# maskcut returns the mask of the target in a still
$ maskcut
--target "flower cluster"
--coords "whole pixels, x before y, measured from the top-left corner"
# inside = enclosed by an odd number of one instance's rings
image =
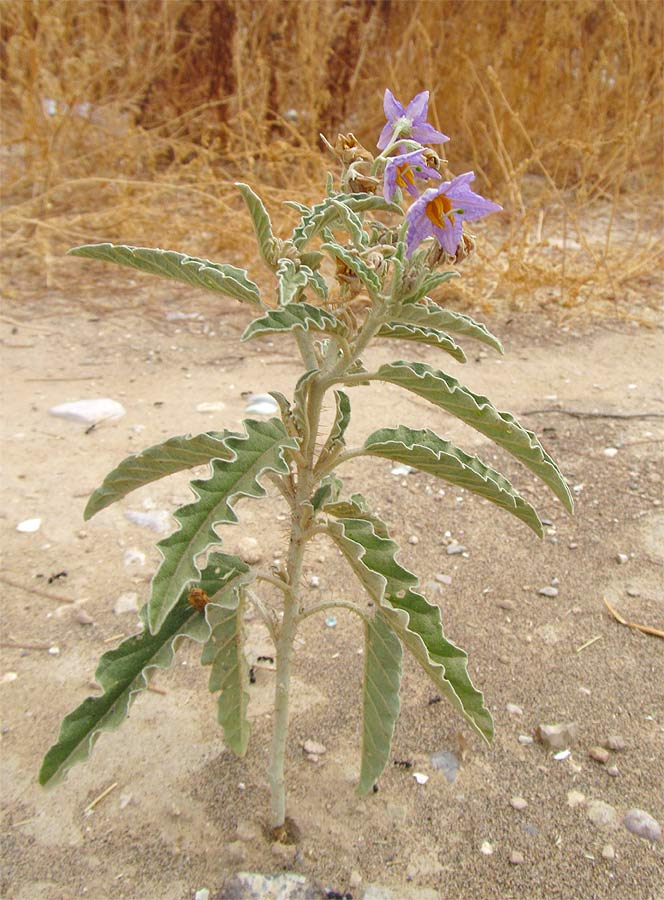
[[[384,181],[384,197],[391,202],[398,187],[417,198],[406,214],[408,226],[406,242],[408,258],[426,238],[433,237],[447,254],[455,256],[463,239],[463,222],[477,220],[502,209],[500,205],[477,194],[468,185],[476,178],[472,171],[445,181],[433,165],[436,155],[421,143],[444,143],[450,139],[427,122],[429,91],[418,93],[405,108],[387,88],[384,97],[384,110],[387,121],[379,137],[377,145],[385,162]],[[415,178],[441,180],[440,184],[426,190],[420,196]]]

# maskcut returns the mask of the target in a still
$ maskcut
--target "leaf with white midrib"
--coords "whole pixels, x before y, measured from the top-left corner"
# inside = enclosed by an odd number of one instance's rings
[[[462,348],[444,332],[428,327],[399,322],[387,322],[381,326],[375,337],[411,341],[434,346],[447,352],[457,361],[463,363],[467,361],[466,356]]]
[[[458,272],[451,270],[444,272],[425,272],[415,289],[402,300],[402,304],[415,304],[440,285],[460,276]]]
[[[378,276],[357,253],[350,250],[333,241],[329,241],[321,244],[321,249],[327,252],[332,256],[339,261],[360,280],[367,290],[372,294],[379,294],[381,287],[381,282]]]
[[[229,264],[221,264],[169,250],[100,243],[101,244],[83,245],[70,249],[68,255],[79,256],[119,264],[150,273],[173,279],[214,292],[230,296],[240,301],[261,306],[260,292],[257,285],[248,278],[246,271]]]
[[[239,435],[226,431],[222,433],[214,432],[173,437],[164,442],[152,446],[125,459],[107,475],[102,484],[91,494],[84,512],[84,519],[88,520],[98,512],[135,490],[147,484],[180,471],[208,463],[212,458],[229,458],[231,454],[223,441],[229,437]]]
[[[396,545],[393,540],[378,536],[371,521],[356,519],[328,520],[327,531],[355,572],[364,588],[380,608],[386,620],[404,646],[408,648],[441,693],[446,696],[480,735],[487,741],[493,737],[493,724],[482,695],[472,684],[467,671],[467,654],[446,639],[442,626],[440,610],[412,588],[417,582],[416,576],[401,567],[395,560]]]
[[[368,455],[381,457],[411,466],[478,495],[511,513],[525,523],[539,536],[543,535],[542,525],[534,508],[520,496],[507,479],[499,473],[486,465],[476,456],[470,456],[462,450],[429,430],[413,430],[403,426],[395,428],[384,428],[372,433],[366,440],[364,446]]]
[[[371,210],[380,210],[397,213],[402,213],[401,209],[397,204],[387,202],[382,197],[367,193],[355,193],[353,194],[337,194],[327,198],[312,207],[309,212],[304,214],[300,223],[295,229],[292,236],[292,241],[296,248],[301,249],[308,241],[325,228],[339,219],[339,213],[338,204],[343,204],[354,212],[363,212]]]
[[[245,183],[238,182],[234,184],[241,193],[249,211],[256,236],[259,249],[264,260],[268,266],[272,268],[275,260],[276,240],[273,234],[270,217],[260,197]]]
[[[253,320],[246,328],[241,338],[242,341],[247,341],[259,335],[290,331],[297,329],[335,334],[342,333],[346,330],[345,326],[328,311],[310,304],[302,303],[290,303],[282,308],[272,309],[259,318]]]
[[[40,784],[55,784],[62,780],[74,765],[87,759],[101,733],[117,729],[126,718],[137,693],[147,689],[152,669],[171,667],[178,646],[182,639],[189,638],[201,643],[210,637],[210,628],[202,614],[188,603],[188,592],[184,591],[157,634],[151,634],[147,628],[147,607],[143,607],[140,614],[144,627],[143,632],[130,637],[101,657],[95,676],[103,691],[102,696],[89,697],[63,720],[57,742],[50,748],[43,761],[39,777]],[[221,596],[239,580],[247,578],[248,568],[240,558],[223,554],[211,554],[208,564],[201,574],[199,585],[210,597]]]
[[[391,743],[400,708],[399,693],[401,677],[402,651],[401,643],[386,620],[381,610],[377,609],[374,616],[365,626],[365,640],[363,694],[363,718],[360,778],[358,788],[359,794],[366,794],[371,790],[384,770],[389,758]]]
[[[423,363],[415,362],[398,361],[381,366],[373,377],[405,388],[450,413],[488,437],[495,443],[505,449],[528,468],[549,487],[569,511],[573,512],[573,502],[569,488],[556,463],[544,449],[534,433],[525,429],[510,413],[498,411],[487,397],[475,394],[452,377]]]
[[[404,304],[394,318],[401,322],[417,325],[471,338],[491,347],[503,354],[503,348],[499,339],[489,332],[484,325],[463,314],[442,307],[427,298],[425,303]]]
[[[262,498],[267,493],[259,481],[260,477],[269,472],[287,474],[289,470],[283,456],[284,450],[297,448],[297,441],[288,435],[280,420],[273,418],[265,422],[245,420],[246,435],[228,437],[224,442],[233,456],[227,460],[212,460],[212,475],[209,479],[191,481],[190,485],[197,499],[177,510],[175,516],[180,528],[157,544],[163,559],[152,580],[149,607],[149,624],[152,631],[158,630],[183,589],[190,583],[195,583],[200,577],[195,558],[220,540],[215,530],[218,524],[238,522],[233,507],[239,497]]]
[[[213,693],[219,692],[218,705],[218,720],[223,729],[225,742],[234,753],[241,757],[245,755],[250,737],[251,727],[247,717],[249,698],[249,667],[243,650],[244,638],[243,624],[244,610],[240,589],[236,588],[226,594],[222,602],[211,604],[207,610],[207,617],[212,633],[202,652],[201,663],[212,667],[209,680],[209,690]]]

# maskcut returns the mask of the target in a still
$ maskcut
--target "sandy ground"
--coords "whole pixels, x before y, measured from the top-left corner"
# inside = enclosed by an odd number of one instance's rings
[[[112,612],[119,595],[133,591],[146,600],[158,536],[124,518],[124,511],[167,508],[188,498],[187,478],[177,477],[149,486],[83,524],[85,497],[122,457],[176,433],[240,427],[248,391],[291,390],[298,371],[289,346],[236,344],[246,318],[243,308],[206,306],[200,321],[166,321],[166,311],[202,309],[151,287],[148,316],[133,308],[102,318],[71,308],[34,319],[15,309],[0,324],[4,389],[2,462],[3,634],[1,685],[3,898],[182,900],[206,886],[214,897],[230,874],[240,870],[302,872],[327,889],[362,896],[366,884],[384,884],[398,898],[425,896],[451,900],[575,898],[664,899],[664,847],[630,834],[620,822],[627,809],[640,807],[664,824],[664,645],[660,639],[620,626],[606,613],[605,597],[629,620],[664,629],[662,466],[662,418],[578,418],[546,410],[596,410],[609,414],[664,413],[663,331],[609,322],[582,331],[542,317],[490,323],[506,343],[505,358],[472,346],[465,369],[430,349],[379,347],[373,359],[421,359],[443,367],[538,431],[575,489],[577,508],[574,518],[519,465],[488,448],[482,437],[394,387],[354,389],[351,442],[382,425],[429,426],[503,468],[550,523],[543,543],[505,513],[423,475],[394,476],[389,463],[347,465],[348,487],[365,490],[404,547],[401,560],[419,574],[431,598],[440,603],[448,636],[469,651],[471,674],[496,718],[496,742],[485,747],[442,702],[424,675],[407,663],[392,759],[374,796],[358,799],[361,634],[356,622],[340,611],[334,628],[321,617],[306,621],[297,651],[288,768],[290,813],[302,832],[299,846],[275,853],[261,831],[267,811],[266,767],[273,675],[262,667],[252,688],[253,736],[245,760],[225,751],[196,645],[184,646],[174,670],[159,674],[119,732],[101,737],[91,762],[72,771],[66,784],[47,792],[35,784],[40,759],[55,737],[61,718],[89,694],[98,655],[135,630],[137,616]],[[224,547],[233,551],[244,534],[258,537],[266,564],[284,545],[283,505],[273,499],[240,505],[243,527],[226,529]],[[128,408],[121,422],[86,433],[84,426],[49,417],[49,406],[86,397],[112,397]],[[319,577],[319,599],[362,596],[334,550],[320,539],[307,558],[307,577]],[[578,722],[579,735],[568,758],[557,760],[540,744],[519,743],[541,723]],[[456,754],[461,766],[453,784],[432,768],[428,755],[442,749]],[[623,736],[626,748],[601,765],[587,754],[611,735]],[[593,799],[611,804],[618,818],[599,829],[587,816]],[[253,655],[270,654],[259,623],[248,622]],[[328,748],[317,764],[306,760],[300,745],[311,738]],[[467,557],[446,554],[445,531],[466,547]],[[38,533],[18,533],[15,526],[31,516],[43,518]],[[128,548],[146,553],[146,564],[123,565]],[[201,415],[195,405],[222,400],[224,411]],[[74,616],[82,606],[94,624],[81,625]],[[557,578],[557,597],[537,594]],[[113,789],[87,814],[87,806],[112,784]],[[509,805],[514,796],[528,801],[521,811]],[[60,650],[7,648],[8,643]],[[431,776],[419,786],[412,771]]]

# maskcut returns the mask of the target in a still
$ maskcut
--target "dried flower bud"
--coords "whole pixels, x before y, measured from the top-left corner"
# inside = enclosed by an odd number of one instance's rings
[[[348,184],[352,192],[362,192],[371,194],[375,194],[380,184],[380,180],[371,176],[355,172],[349,179]]]
[[[442,159],[432,148],[424,148],[422,151],[422,155],[425,160],[427,165],[437,171],[440,171],[443,163],[447,163],[447,160]]]
[[[454,259],[455,263],[458,264],[471,255],[475,251],[476,245],[476,241],[475,236],[469,233],[463,232],[462,237],[457,249]]]
[[[338,134],[336,142],[334,146],[334,150],[343,163],[347,165],[360,161],[365,161],[369,162],[373,161],[374,157],[367,149],[363,147],[351,132],[346,135]]]

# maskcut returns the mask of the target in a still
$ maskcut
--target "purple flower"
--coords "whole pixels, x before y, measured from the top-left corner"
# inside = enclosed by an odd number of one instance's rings
[[[430,124],[426,122],[429,98],[429,91],[424,91],[416,95],[405,108],[394,96],[390,90],[386,89],[384,97],[384,109],[385,115],[388,120],[381,133],[377,144],[378,148],[382,150],[386,148],[395,135],[403,137],[410,137],[421,143],[442,143],[450,140],[447,136],[433,128]]]
[[[502,210],[501,206],[474,193],[468,185],[476,178],[473,172],[467,172],[424,192],[408,211],[406,218],[408,222],[407,243],[407,256],[410,257],[418,245],[429,236],[435,237],[441,247],[451,256],[455,255],[462,237],[462,222],[478,220],[493,212]]]
[[[422,150],[420,149],[407,153],[387,158],[384,179],[384,197],[390,203],[398,187],[417,197],[419,192],[415,184],[415,177],[425,179],[434,178],[438,179],[442,177],[435,168],[428,166]]]

